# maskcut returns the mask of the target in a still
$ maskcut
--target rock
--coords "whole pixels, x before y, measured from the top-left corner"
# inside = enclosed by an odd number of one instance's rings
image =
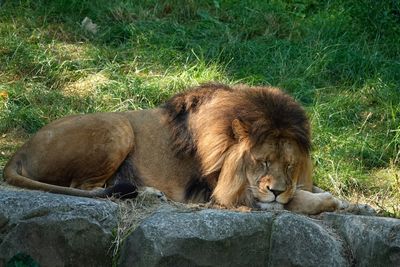
[[[110,201],[59,195],[35,191],[14,191],[0,187],[0,267],[10,263],[14,266],[112,266],[115,262],[122,266],[229,266],[396,266],[400,266],[400,220],[387,218],[331,213],[325,213],[318,216],[309,217],[285,211],[265,212],[243,212],[214,209],[203,209],[196,206],[169,204],[156,196],[151,202],[140,195],[136,200],[122,202],[118,205]],[[126,236],[125,240],[120,246],[120,259],[112,259],[113,232],[120,239]]]
[[[119,261],[119,266],[235,266],[399,266],[399,250],[400,220],[374,217],[334,214],[335,213],[324,214],[314,219],[304,216],[287,212],[258,212],[244,213],[222,210],[204,210],[193,212],[176,211],[158,212],[147,219],[134,231],[127,238],[123,244]]]
[[[346,243],[352,253],[353,261],[352,265],[357,266],[400,266],[400,220],[396,219],[378,217],[354,216],[326,213],[321,217],[326,221],[331,222],[331,223]]]
[[[216,210],[203,210],[198,212],[184,213],[178,211],[172,212],[159,212],[143,222],[126,240],[121,252],[120,266],[260,266],[314,266],[317,262],[319,266],[345,266],[349,265],[344,246],[337,236],[324,228],[318,221],[299,215],[287,212],[273,213],[259,212],[245,213]]]
[[[349,258],[347,256],[346,249],[340,238],[328,227],[320,221],[311,219],[307,217],[298,215],[291,213],[286,213],[278,215],[273,224],[271,238],[271,249],[268,253],[270,254],[270,260],[268,264],[262,266],[350,266]]]
[[[13,191],[0,189],[0,266],[2,266],[15,256],[20,254],[29,256],[41,266],[111,266],[112,262],[111,247],[113,239],[112,230],[116,227],[118,207],[115,203],[109,201],[67,196],[34,191]]]
[[[177,211],[156,213],[145,221],[128,237],[123,246],[120,258],[120,266],[232,266],[255,266],[259,263],[268,263],[269,239],[273,217],[273,213],[244,213],[214,210],[203,210],[196,212],[183,212]]]

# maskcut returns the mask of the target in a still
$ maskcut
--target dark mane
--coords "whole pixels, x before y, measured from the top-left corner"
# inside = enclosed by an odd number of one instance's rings
[[[295,101],[292,97],[278,89],[261,87],[254,87],[243,90],[246,99],[248,99],[247,107],[242,107],[237,114],[240,120],[250,124],[250,138],[253,144],[261,142],[268,136],[288,138],[295,140],[304,152],[309,153],[311,149],[310,130],[309,122],[306,113],[300,104]]]
[[[259,145],[268,138],[287,138],[295,141],[307,157],[311,148],[309,123],[305,111],[293,98],[278,89],[270,87],[251,87],[244,85],[238,85],[231,87],[220,84],[206,84],[191,89],[175,96],[161,106],[167,116],[167,121],[172,133],[172,145],[176,156],[180,157],[191,156],[197,159],[200,167],[199,173],[193,176],[186,186],[185,200],[208,201],[218,180],[224,179],[230,182],[239,162],[238,157],[242,157],[241,151],[229,150],[233,145],[239,142],[240,138],[233,130],[233,120],[239,120],[243,128],[243,132],[247,137],[247,144],[249,148]],[[229,169],[221,176],[222,165]],[[241,188],[233,188],[235,192]]]
[[[250,140],[253,145],[258,144],[270,136],[278,138],[290,138],[297,142],[299,146],[305,153],[309,153],[311,148],[310,131],[309,121],[303,108],[292,97],[278,89],[270,87],[251,87],[244,85],[238,85],[231,87],[221,84],[204,84],[181,93],[173,97],[160,107],[165,110],[167,115],[169,124],[172,129],[173,141],[174,150],[177,155],[196,155],[197,147],[191,131],[188,124],[190,114],[196,113],[200,106],[212,99],[216,92],[229,92],[224,97],[224,103],[215,110],[211,110],[209,115],[204,123],[206,125],[212,121],[221,125],[225,132],[227,138],[234,142],[234,135],[232,129],[231,124],[234,119],[238,119],[248,127]]]
[[[172,129],[173,139],[173,144],[176,154],[195,155],[196,149],[196,145],[194,142],[192,134],[188,126],[188,116],[192,113],[196,112],[201,105],[211,99],[215,92],[222,90],[229,91],[233,90],[229,86],[222,84],[214,83],[210,83],[194,87],[174,96],[161,106],[165,111],[168,116],[168,121]]]

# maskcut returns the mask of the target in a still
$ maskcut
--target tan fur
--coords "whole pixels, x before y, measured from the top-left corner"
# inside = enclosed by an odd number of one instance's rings
[[[181,159],[171,156],[171,137],[169,133],[162,130],[167,127],[163,112],[159,109],[119,113],[104,113],[67,117],[56,121],[39,130],[11,159],[5,167],[4,174],[6,181],[11,184],[22,187],[72,195],[91,197],[104,197],[104,191],[98,189],[104,187],[127,156],[135,165],[137,177],[128,177],[134,181],[138,177],[142,178],[140,184],[157,188],[176,201],[184,201],[185,184],[197,167],[196,161],[189,159]],[[132,127],[138,124],[142,127]]]
[[[162,191],[171,199],[182,202],[208,201],[210,197],[217,204],[227,207],[247,206],[264,208],[285,206],[289,210],[311,214],[337,208],[336,202],[320,195],[307,192],[312,190],[309,125],[303,110],[294,100],[276,88],[214,85],[201,86],[171,98],[162,108],[121,113],[105,113],[71,116],[53,122],[39,130],[10,160],[5,167],[4,176],[8,183],[21,187],[71,195],[91,197],[104,197],[109,193],[105,188],[127,181],[138,186],[150,186]],[[206,193],[209,188],[211,196]]]

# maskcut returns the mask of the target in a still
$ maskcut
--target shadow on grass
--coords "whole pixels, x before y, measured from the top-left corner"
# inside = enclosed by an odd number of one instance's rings
[[[83,68],[102,69],[118,65],[128,65],[128,70],[119,68],[120,73],[132,71],[130,63],[135,61],[137,69],[149,69],[159,73],[184,71],[185,67],[194,66],[201,60],[207,65],[216,64],[225,70],[229,80],[260,84],[272,84],[284,87],[306,104],[313,102],[313,88],[347,85],[345,86],[361,85],[366,78],[379,77],[388,83],[400,81],[399,71],[395,71],[394,56],[400,52],[397,42],[400,31],[400,7],[395,1],[362,1],[358,4],[345,1],[328,2],[304,1],[287,2],[283,1],[185,1],[181,0],[147,1],[108,1],[70,0],[53,1],[39,0],[35,1],[24,1],[20,4],[8,1],[3,8],[6,16],[3,21],[10,24],[21,24],[21,29],[17,30],[14,44],[3,57],[8,58],[17,52],[12,61],[17,65],[20,73],[43,76],[51,85],[61,79],[57,64],[36,64],[38,60],[32,51],[43,49],[46,43],[59,42],[75,44],[90,43],[92,51],[89,62],[63,67],[72,71]],[[91,18],[100,28],[95,35],[82,30],[79,23],[86,17]]]

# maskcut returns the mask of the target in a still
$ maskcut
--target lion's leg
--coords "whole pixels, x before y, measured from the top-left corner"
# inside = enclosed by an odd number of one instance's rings
[[[312,214],[316,214],[327,211],[333,211],[339,209],[345,208],[343,202],[337,199],[327,192],[319,193],[314,193],[302,190],[297,190],[293,198],[289,203],[285,205],[285,209],[295,212],[312,215]]]
[[[370,206],[366,204],[354,203],[350,203],[347,201],[336,198],[329,193],[319,188],[314,186],[313,188],[313,192],[314,193],[302,190],[297,190],[293,198],[289,203],[285,205],[285,209],[295,212],[311,215],[318,214],[322,212],[337,211],[356,214],[371,215],[375,215],[376,211]]]
[[[114,174],[112,173],[105,173],[107,174],[97,177],[89,177],[83,181],[81,179],[77,180],[72,180],[70,187],[85,190],[91,190],[103,188],[106,181]]]
[[[99,114],[98,117],[84,116],[80,121],[88,121],[79,129],[74,129],[76,133],[79,130],[85,133],[79,138],[80,146],[76,147],[72,150],[65,148],[65,155],[69,160],[64,163],[69,169],[68,175],[72,177],[69,187],[85,190],[92,190],[105,187],[109,184],[108,180],[112,179],[115,175],[122,173],[122,176],[127,173],[131,173],[129,170],[132,160],[129,156],[134,146],[134,134],[130,122],[124,117],[113,114]],[[69,162],[75,162],[74,166]]]
[[[99,163],[100,168],[96,168],[95,163],[90,164],[93,166],[87,173],[85,176],[74,179],[71,180],[70,187],[85,190],[92,190],[99,189],[117,184],[132,183],[134,176],[131,177],[132,172],[126,171],[130,166],[130,163],[126,163],[131,161],[130,157],[128,157],[124,160],[119,160],[115,157],[110,157],[107,162],[110,167],[108,168],[102,168],[102,162]],[[109,154],[118,153],[123,153],[120,151],[109,151]],[[124,153],[128,154],[129,150]]]
[[[237,170],[242,169],[243,162],[241,159],[241,154],[236,152],[232,147],[230,153],[226,157],[224,162],[215,188],[212,194],[212,199],[218,204],[230,208],[242,205],[246,205],[250,206],[250,200],[247,200],[247,193],[246,189],[247,183],[247,179],[244,174]]]

